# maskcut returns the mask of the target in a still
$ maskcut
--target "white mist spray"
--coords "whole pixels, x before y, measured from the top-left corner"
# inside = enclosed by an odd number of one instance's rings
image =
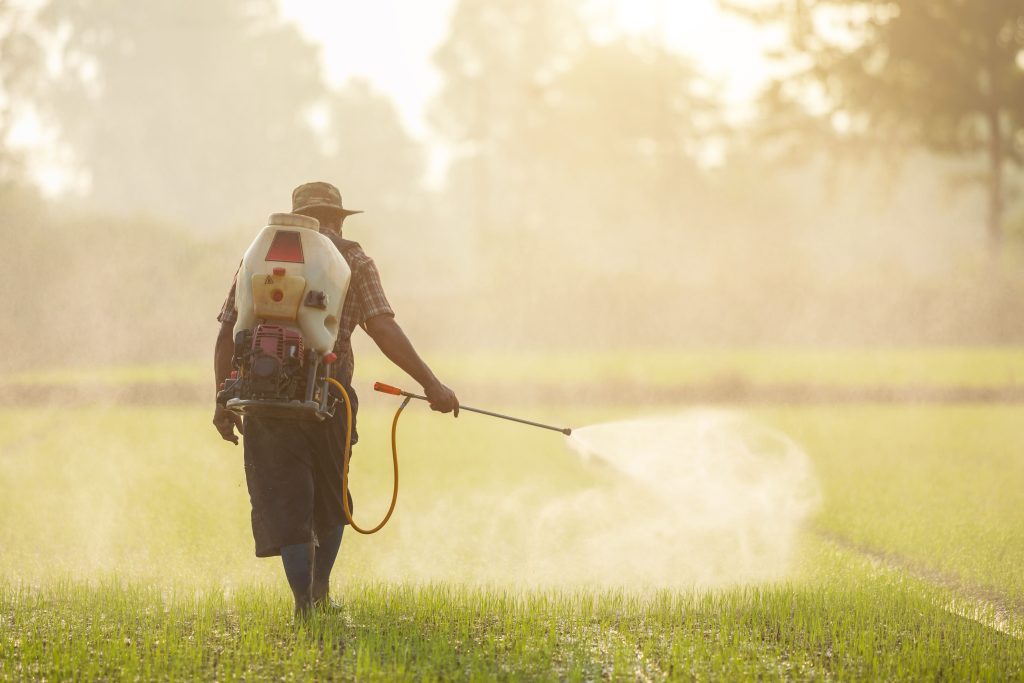
[[[674,415],[605,423],[575,430],[568,444],[586,460],[602,463],[622,475],[610,491],[598,496],[606,501],[603,505],[589,493],[574,501],[563,501],[553,507],[585,508],[592,505],[604,510],[604,522],[580,548],[580,561],[601,571],[604,581],[658,585],[693,585],[708,586],[773,579],[784,575],[789,569],[799,527],[818,504],[819,495],[809,457],[787,436],[732,412],[700,410]]]
[[[524,587],[595,588],[704,588],[767,581],[783,577],[790,571],[800,526],[817,505],[818,491],[808,456],[791,439],[742,416],[725,411],[698,410],[672,415],[600,424],[575,430],[567,443],[591,467],[600,468],[590,487],[552,494],[548,486],[541,492],[526,480],[510,481],[503,490],[479,489],[453,497],[439,496],[393,527],[394,546],[367,545],[374,577],[387,580],[456,582]],[[542,468],[529,471],[529,480],[545,478]]]

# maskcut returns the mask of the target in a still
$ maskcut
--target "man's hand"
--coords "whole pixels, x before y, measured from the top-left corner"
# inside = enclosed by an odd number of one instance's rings
[[[407,337],[392,315],[380,314],[365,321],[365,329],[385,355],[398,366],[424,387],[424,391],[432,410],[445,413],[453,412],[456,418],[459,412],[459,402],[453,391],[439,381],[419,356]]]
[[[213,424],[216,428],[224,440],[229,441],[236,445],[238,444],[238,436],[234,433],[236,426],[240,434],[242,431],[242,417],[220,405],[216,406]]]
[[[459,411],[459,402],[454,392],[450,388],[439,382],[437,382],[423,388],[432,410],[445,413],[453,412],[454,417],[458,417]]]

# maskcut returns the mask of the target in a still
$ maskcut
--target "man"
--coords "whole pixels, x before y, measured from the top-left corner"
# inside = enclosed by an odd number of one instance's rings
[[[237,445],[236,427],[244,436],[244,457],[246,477],[252,508],[252,526],[257,557],[280,555],[295,601],[296,615],[305,615],[312,606],[328,606],[329,578],[340,546],[345,520],[342,505],[341,461],[344,438],[357,442],[357,432],[346,435],[343,411],[323,422],[247,417],[244,422],[239,416],[218,405],[212,422],[224,439]],[[357,325],[362,327],[390,360],[421,384],[433,410],[458,415],[459,405],[456,395],[432,374],[400,327],[385,296],[375,264],[356,243],[341,237],[345,217],[362,212],[344,209],[338,188],[322,181],[301,185],[292,192],[292,212],[319,219],[321,233],[329,237],[345,258],[353,274],[343,307],[331,373],[349,391],[354,415],[359,401],[351,387],[354,365],[350,336]],[[230,374],[233,351],[233,327],[237,317],[234,282],[218,316],[221,326],[215,349],[215,378],[217,387]]]

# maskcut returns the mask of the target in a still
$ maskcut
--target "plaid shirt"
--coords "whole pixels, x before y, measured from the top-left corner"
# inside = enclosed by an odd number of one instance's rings
[[[352,272],[350,283],[341,314],[338,338],[333,351],[338,356],[333,372],[334,377],[347,386],[351,386],[354,370],[354,357],[351,344],[351,335],[357,326],[364,326],[367,320],[379,315],[395,315],[385,295],[375,263],[356,243],[350,242],[342,252]],[[237,272],[217,319],[222,323],[234,324],[238,316],[235,300]]]

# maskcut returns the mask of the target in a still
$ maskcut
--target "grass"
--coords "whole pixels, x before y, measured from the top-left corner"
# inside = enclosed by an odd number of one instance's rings
[[[386,680],[571,680],[752,679],[898,679],[1003,680],[1024,675],[1024,643],[940,609],[925,589],[911,590],[896,578],[849,565],[848,558],[829,557],[819,548],[820,560],[829,564],[828,582],[779,585],[700,594],[528,593],[437,585],[416,587],[357,583],[346,588],[344,617],[318,615],[301,629],[290,626],[288,603],[277,593],[264,588],[242,590],[227,596],[216,590],[169,598],[151,587],[105,582],[95,586],[57,582],[42,590],[0,589],[0,615],[6,626],[0,640],[0,675],[9,678],[329,679]]]
[[[44,408],[0,409],[0,675],[0,679],[124,679],[593,680],[734,679],[907,680],[1024,680],[1024,641],[946,609],[979,587],[1010,602],[1024,599],[1024,463],[1018,409],[1011,406],[846,406],[759,408],[754,416],[787,432],[808,449],[820,481],[823,503],[788,576],[760,584],[672,590],[644,587],[539,587],[522,551],[539,536],[559,533],[558,523],[541,524],[534,514],[551,497],[610,490],[615,474],[577,461],[556,435],[468,415],[454,421],[411,407],[400,428],[403,486],[395,518],[382,534],[367,538],[347,533],[333,590],[346,607],[342,616],[320,615],[301,628],[292,627],[288,594],[277,561],[253,559],[240,449],[216,440],[206,408],[79,407],[56,412]],[[391,472],[385,456],[391,403],[379,397],[365,400],[353,473],[357,518],[374,522],[385,510]],[[508,411],[577,425],[647,412],[643,407],[591,409],[507,406]],[[852,550],[852,545],[900,559],[920,573],[888,567]],[[932,573],[956,579],[943,585],[918,578]]]
[[[939,407],[859,405],[838,409],[823,407],[758,411],[760,417],[787,432],[811,452],[823,489],[824,506],[816,522],[817,527],[878,552],[896,555],[919,567],[956,578],[975,587],[994,591],[1024,606],[1024,444],[1020,407],[967,405]]]

